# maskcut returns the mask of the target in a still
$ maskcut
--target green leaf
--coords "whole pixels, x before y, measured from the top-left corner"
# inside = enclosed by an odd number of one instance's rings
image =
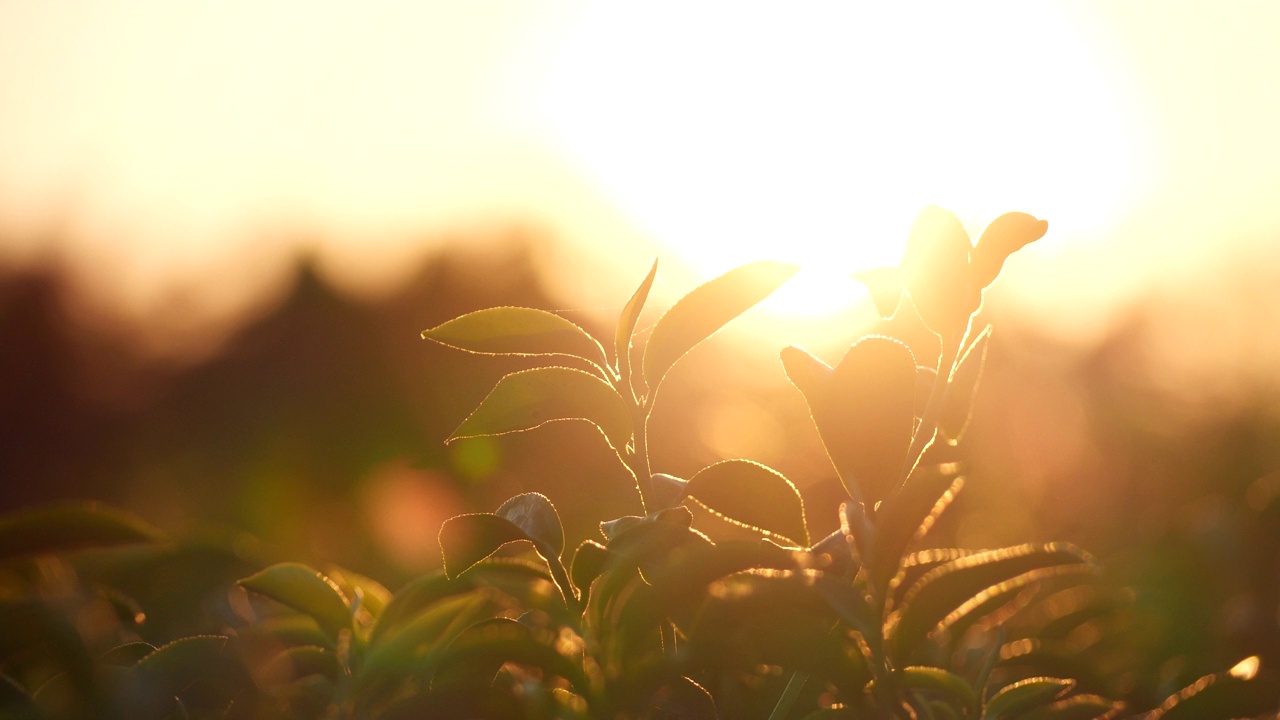
[[[485,687],[493,676],[504,663],[514,663],[538,668],[546,674],[554,675],[567,679],[580,693],[590,692],[590,683],[579,664],[555,650],[554,637],[544,638],[519,622],[505,618],[493,618],[470,626],[456,637],[442,655],[436,673],[436,678],[444,685],[455,685],[469,677]]]
[[[900,569],[904,555],[913,543],[924,537],[937,519],[963,487],[964,479],[941,472],[937,466],[919,465],[898,492],[890,495],[881,505],[876,514],[876,531],[867,563],[875,586],[883,590]]]
[[[984,367],[988,345],[991,336],[992,326],[988,325],[970,345],[962,358],[952,378],[946,402],[939,417],[939,428],[944,436],[954,441],[961,440],[971,418],[973,402]]]
[[[944,669],[930,666],[912,666],[903,669],[900,674],[900,684],[904,688],[937,692],[947,695],[959,701],[961,707],[967,708],[978,704],[978,696],[964,679]]]
[[[584,540],[575,551],[571,564],[570,573],[574,584],[585,596],[595,578],[599,576],[609,559],[608,550],[598,542],[591,540]]]
[[[286,678],[290,681],[310,675],[318,674],[335,681],[344,671],[336,654],[328,649],[316,646],[300,646],[286,649],[278,654],[268,662],[263,676],[275,679]]]
[[[931,205],[919,214],[911,230],[900,268],[906,289],[925,324],[945,340],[963,331],[971,313],[977,310],[980,298],[977,292],[970,287],[969,262],[971,246],[969,237],[963,226],[953,213]]]
[[[868,336],[851,346],[838,365],[828,373],[823,372],[820,361],[794,345],[782,351],[782,360],[788,375],[805,396],[818,432],[835,467],[851,498],[871,506],[897,487],[911,442],[914,425],[914,399],[916,379],[916,364],[910,350],[898,340],[880,336]]]
[[[239,580],[238,584],[247,589],[267,597],[313,618],[323,631],[336,640],[342,631],[352,629],[352,616],[346,600],[337,586],[330,580],[315,570],[300,563],[287,562],[273,565],[250,577]]]
[[[131,516],[93,504],[83,504],[24,509],[0,518],[0,559],[34,555],[53,554],[92,548],[100,548],[131,544],[160,542],[163,537],[159,531]]]
[[[1010,717],[1016,714],[1047,703],[1070,691],[1076,684],[1076,680],[1045,677],[1026,678],[1004,687],[987,702],[982,715],[982,720],[997,720],[1003,717]]]
[[[809,540],[802,498],[793,484],[777,471],[749,460],[735,459],[716,463],[699,471],[685,485],[684,494],[731,522],[758,530],[768,535],[778,536],[794,545],[808,546]]]
[[[742,313],[769,295],[799,270],[798,266],[767,261],[762,261],[737,268],[705,283],[678,300],[656,323],[647,341],[643,361],[643,375],[652,395],[668,371],[686,353]]]
[[[898,662],[908,662],[917,647],[935,627],[968,601],[990,588],[1037,569],[1094,562],[1087,553],[1067,543],[1051,543],[1043,546],[1030,544],[977,553],[953,560],[930,570],[908,590],[892,624],[891,640]]]
[[[180,639],[160,647],[137,662],[132,669],[139,686],[146,695],[156,698],[175,697],[198,680],[205,678],[226,667],[227,659],[221,655],[227,640],[225,636],[193,636]]]
[[[623,368],[629,368],[630,357],[632,348],[632,339],[638,320],[655,278],[659,262],[655,259],[650,271],[624,307],[620,315],[615,333],[615,350],[620,372]],[[628,377],[624,372],[623,377]]]
[[[495,307],[469,313],[422,332],[422,337],[450,347],[474,353],[502,355],[567,355],[581,358],[603,367],[606,362],[603,349],[599,342],[579,326],[553,313],[537,309],[518,307]]]
[[[545,559],[559,558],[564,548],[564,534],[561,521],[555,508],[546,496],[535,492],[519,494],[509,499],[500,506],[496,513],[499,517],[503,517],[525,533]]]
[[[550,422],[561,420],[586,420],[600,429],[615,451],[623,451],[632,436],[631,416],[623,400],[612,387],[602,380],[584,371],[561,367],[545,367],[512,373],[502,378],[470,416],[455,430],[446,443],[462,438],[496,435],[529,430]]]
[[[405,622],[377,637],[376,642],[371,642],[358,681],[362,687],[369,688],[410,675],[431,673],[447,643],[465,628],[490,614],[492,609],[490,602],[481,593],[469,592],[464,594],[447,596],[424,607]]]
[[[971,267],[971,281],[974,287],[979,289],[987,287],[997,278],[1007,257],[1019,249],[1045,235],[1049,224],[1028,214],[1019,212],[1011,212],[1000,216],[990,223],[981,235],[972,252]]]
[[[354,599],[358,593],[361,598],[361,607],[366,610],[372,618],[376,619],[385,608],[391,597],[389,590],[377,581],[350,570],[332,565],[327,572],[329,579],[337,585],[345,597]]]

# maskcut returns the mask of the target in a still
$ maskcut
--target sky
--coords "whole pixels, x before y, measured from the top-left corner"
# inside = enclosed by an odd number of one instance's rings
[[[1206,266],[1280,242],[1280,12],[1273,2],[1198,2],[812,3],[807,4],[560,2],[225,2],[0,0],[0,264],[65,261],[103,314],[133,317],[183,343],[272,296],[298,252],[308,252],[335,283],[372,294],[401,282],[414,261],[447,237],[485,237],[522,224],[563,241],[539,257],[566,304],[610,311],[625,301],[618,278],[637,282],[654,256],[661,256],[667,299],[734,265],[765,258],[801,262],[809,269],[775,308],[783,314],[867,303],[848,272],[896,262],[915,212],[932,203],[955,211],[973,234],[1005,210],[1022,210],[1050,220],[1050,234],[1012,260],[1007,296],[1068,334],[1097,332],[1115,306],[1152,285],[1200,282]]]

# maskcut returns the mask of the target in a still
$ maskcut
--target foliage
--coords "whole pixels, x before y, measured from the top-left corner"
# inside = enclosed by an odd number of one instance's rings
[[[648,447],[648,425],[663,381],[684,355],[787,281],[797,268],[767,261],[738,268],[695,289],[670,307],[645,335],[636,328],[657,270],[656,262],[622,311],[610,348],[570,321],[539,309],[500,307],[470,313],[423,332],[423,337],[467,352],[535,356],[544,364],[503,377],[447,440],[532,430],[557,421],[589,422],[635,480],[638,514],[600,520],[600,535],[568,551],[560,516],[550,499],[533,491],[512,497],[494,512],[451,517],[439,531],[444,567],[391,593],[376,581],[345,569],[264,562],[234,554],[199,560],[210,577],[239,577],[238,583],[186,608],[192,628],[175,639],[150,637],[144,612],[119,585],[120,577],[154,577],[198,554],[133,518],[90,506],[33,510],[0,520],[0,672],[0,713],[15,717],[192,717],[863,718],[1112,718],[1134,710],[1106,697],[1091,655],[1098,643],[1081,642],[1119,605],[1089,553],[1063,542],[983,550],[926,547],[929,530],[964,486],[960,449],[991,333],[973,323],[983,295],[1011,253],[1044,235],[1046,223],[1018,212],[994,220],[974,246],[952,214],[930,207],[916,221],[901,267],[862,275],[883,315],[921,320],[941,341],[938,363],[922,362],[898,339],[878,334],[857,340],[834,367],[796,346],[781,351],[782,367],[808,404],[816,431],[847,494],[836,533],[813,539],[800,493],[782,473],[748,459],[726,458],[684,478],[654,470]],[[1256,657],[1177,692],[1145,718],[1232,718],[1275,710],[1277,700],[1256,680]],[[742,528],[744,538],[714,540],[694,525],[694,506]]]

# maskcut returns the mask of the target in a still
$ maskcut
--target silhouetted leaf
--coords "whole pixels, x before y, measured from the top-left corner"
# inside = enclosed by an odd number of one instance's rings
[[[635,328],[657,272],[659,262],[655,259],[650,271],[624,307],[620,315],[615,332],[615,350],[620,370],[624,367],[629,367],[629,363],[632,346],[632,338]]]
[[[938,419],[939,428],[947,438],[958,441],[962,438],[971,417],[973,401],[981,378],[992,328],[989,324],[970,345],[962,358],[952,378],[946,402]]]
[[[315,619],[319,626],[332,638],[337,638],[340,632],[353,628],[350,609],[338,586],[314,569],[298,563],[287,562],[273,565],[250,577],[237,581],[240,585],[251,591],[256,592]]]
[[[163,537],[159,531],[131,516],[93,504],[86,504],[24,509],[0,518],[0,559],[30,555],[51,554],[93,548],[99,548],[130,544],[159,542]]]
[[[539,493],[531,492],[514,496],[502,504],[496,512],[498,516],[506,519],[525,533],[545,559],[559,558],[564,549],[564,532],[558,513],[547,497]]]
[[[582,358],[603,367],[606,361],[603,349],[598,341],[579,326],[553,313],[531,308],[515,307],[495,307],[469,313],[422,332],[422,337],[447,346],[474,353],[508,355],[568,355]]]
[[[896,313],[900,303],[903,286],[902,275],[898,268],[876,268],[853,273],[853,278],[864,284],[867,288],[879,315],[885,319],[893,317]]]
[[[570,573],[575,586],[585,595],[594,579],[600,575],[608,560],[608,551],[604,546],[592,540],[585,540],[578,546],[571,563]]]
[[[704,468],[690,478],[684,489],[685,494],[730,521],[780,537],[798,546],[808,546],[809,540],[802,498],[793,484],[781,474],[763,465],[747,460],[736,459],[723,461]]]
[[[558,676],[568,680],[580,693],[590,693],[590,684],[581,667],[574,661],[557,651],[554,645],[554,637],[543,638],[519,622],[505,618],[493,618],[470,626],[458,635],[442,654],[435,676],[442,685],[455,684],[465,678],[487,675],[491,669],[495,674],[506,662],[536,667],[546,674]]]
[[[1088,554],[1066,543],[1053,543],[1041,546],[1029,544],[972,554],[948,562],[930,570],[907,591],[891,631],[891,642],[900,663],[908,661],[916,647],[940,623],[964,604],[987,589],[1037,569],[1093,562]]]
[[[647,341],[643,361],[643,374],[652,395],[671,366],[690,350],[740,314],[765,298],[798,271],[798,266],[766,261],[761,261],[737,268],[705,283],[678,300],[656,323]]]
[[[660,509],[672,507],[681,501],[685,495],[686,480],[675,476],[663,473],[655,473],[651,475],[652,505]]]
[[[589,421],[601,430],[612,447],[619,451],[626,447],[632,435],[631,416],[623,400],[612,387],[602,380],[584,371],[561,367],[545,367],[512,373],[502,378],[483,401],[445,442],[449,443],[461,438],[503,434],[533,429],[551,421],[577,419]]]
[[[1072,689],[1076,680],[1044,677],[1037,677],[1021,680],[1003,688],[991,698],[983,709],[982,720],[990,720],[1011,717],[1019,713],[1054,700]]]
[[[911,475],[898,492],[890,495],[881,505],[876,514],[876,531],[872,550],[867,561],[871,574],[871,578],[876,587],[885,588],[898,571],[904,555],[913,541],[923,537],[941,514],[963,487],[963,480],[940,472],[937,467],[921,464]]]
[[[830,373],[825,373],[821,362],[798,347],[788,347],[781,354],[788,375],[805,396],[819,434],[848,493],[856,501],[873,504],[898,485],[911,441],[914,425],[915,361],[908,347],[893,339],[880,336],[868,336],[855,343]]]
[[[979,298],[978,292],[970,287],[969,262],[971,246],[969,237],[963,226],[953,213],[931,205],[919,214],[911,230],[900,267],[904,284],[920,316],[928,327],[945,339],[952,338],[965,329],[969,315],[978,308]]]
[[[1048,223],[1028,214],[1019,212],[1011,212],[1000,216],[990,223],[981,235],[972,252],[971,267],[971,283],[979,290],[988,286],[997,278],[1007,257],[1014,252],[1028,244],[1043,237],[1047,233]]]
[[[619,535],[645,522],[659,522],[678,525],[688,529],[692,524],[692,515],[688,508],[679,505],[655,511],[644,517],[638,516],[623,516],[607,521],[602,521],[599,525],[601,533],[607,541],[611,541]]]

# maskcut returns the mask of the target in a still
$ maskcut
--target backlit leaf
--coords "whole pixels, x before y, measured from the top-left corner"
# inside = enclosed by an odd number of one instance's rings
[[[161,647],[144,657],[133,666],[132,670],[144,692],[155,697],[169,697],[176,696],[199,679],[206,678],[226,666],[227,659],[222,657],[222,651],[228,638],[222,636],[193,636],[180,639]]]
[[[656,323],[646,344],[643,361],[643,375],[651,393],[655,391],[672,365],[695,346],[716,332],[733,319],[769,295],[799,270],[798,266],[767,261],[762,261],[737,268],[705,283],[678,300]]]
[[[338,587],[330,580],[314,569],[298,563],[288,562],[273,565],[250,577],[239,580],[238,584],[251,591],[256,592],[315,619],[319,626],[332,638],[336,638],[343,629],[351,629],[352,618],[347,602]]]
[[[968,601],[990,588],[1034,570],[1042,568],[1093,562],[1088,554],[1067,543],[1051,543],[1043,546],[1029,544],[967,555],[933,568],[917,581],[906,593],[892,630],[891,639],[895,655],[900,662],[909,661],[913,652],[935,627]]]
[[[898,571],[904,555],[914,540],[922,537],[963,487],[963,480],[941,472],[937,467],[921,464],[911,475],[898,492],[890,495],[881,505],[876,514],[876,533],[868,560],[873,582],[878,588],[885,588]]]
[[[982,720],[996,720],[1009,717],[1054,700],[1072,689],[1076,685],[1076,680],[1045,677],[1037,677],[1021,680],[1003,688],[989,700],[983,710]]]
[[[800,546],[808,546],[809,540],[802,498],[793,484],[781,474],[763,465],[747,460],[736,459],[719,462],[703,469],[690,478],[684,489],[685,494],[728,520],[778,536]]]
[[[898,268],[875,268],[853,273],[853,278],[866,286],[879,315],[885,319],[893,317],[896,313],[900,303],[903,287],[902,275]]]
[[[90,548],[99,548],[130,544],[159,542],[163,537],[159,531],[131,516],[92,504],[24,509],[0,518],[0,559],[32,555],[60,553]]]
[[[914,401],[917,365],[910,351],[903,343],[883,336],[868,336],[855,343],[830,373],[823,373],[820,361],[798,348],[788,348],[782,355],[784,366],[793,382],[804,394],[820,436],[835,467],[851,498],[871,506],[896,487],[901,477],[914,426]]]
[[[1045,235],[1049,224],[1028,214],[1019,212],[1011,212],[1000,216],[990,223],[981,235],[972,252],[971,267],[971,280],[974,287],[980,289],[988,286],[997,278],[1007,257],[1019,249]]]
[[[586,420],[600,429],[614,449],[620,451],[625,448],[632,435],[631,417],[626,405],[614,389],[602,380],[584,371],[561,367],[545,367],[513,373],[502,378],[470,416],[457,428],[446,442],[469,437],[496,435],[533,429],[551,421],[575,419]]]
[[[586,593],[594,579],[599,576],[608,561],[608,551],[604,546],[592,540],[585,540],[578,546],[571,563],[570,575],[575,585],[581,592]]]
[[[650,271],[624,307],[620,315],[615,333],[615,350],[620,368],[629,365],[629,360],[632,347],[632,336],[656,275],[659,262],[655,259]]]
[[[970,286],[969,261],[971,246],[969,237],[963,226],[953,213],[931,205],[919,214],[911,230],[900,268],[905,286],[920,316],[931,330],[947,339],[963,331],[969,315],[978,308],[979,296]]]
[[[560,518],[555,508],[547,497],[535,491],[514,496],[502,504],[496,512],[497,516],[504,518],[522,530],[546,558],[558,558],[564,550],[564,533]]]
[[[601,366],[605,363],[604,351],[599,342],[578,325],[556,314],[537,309],[520,307],[494,307],[465,314],[422,332],[422,337],[447,346],[474,353],[509,355],[568,355],[582,358]]]
[[[1235,676],[1228,672],[1221,672],[1202,677],[1192,684],[1166,699],[1159,707],[1146,716],[1143,720],[1230,720],[1234,718],[1255,717],[1275,710],[1276,702],[1274,688],[1267,683]]]
[[[439,533],[439,541],[443,555],[444,570],[449,577],[457,577],[468,569],[495,552],[506,543],[531,539],[524,531],[506,519],[491,513],[474,513],[455,516],[445,521]]]
[[[139,661],[157,649],[147,642],[132,642],[116,646],[99,657],[98,663],[126,667],[131,667]]]
[[[1028,711],[1018,716],[1019,720],[1095,720],[1105,717],[1111,717],[1123,707],[1122,703],[1091,694],[1078,694]]]
[[[964,679],[942,668],[927,666],[913,666],[902,669],[899,681],[904,688],[932,691],[946,694],[958,701],[965,708],[977,705],[978,696]]]

